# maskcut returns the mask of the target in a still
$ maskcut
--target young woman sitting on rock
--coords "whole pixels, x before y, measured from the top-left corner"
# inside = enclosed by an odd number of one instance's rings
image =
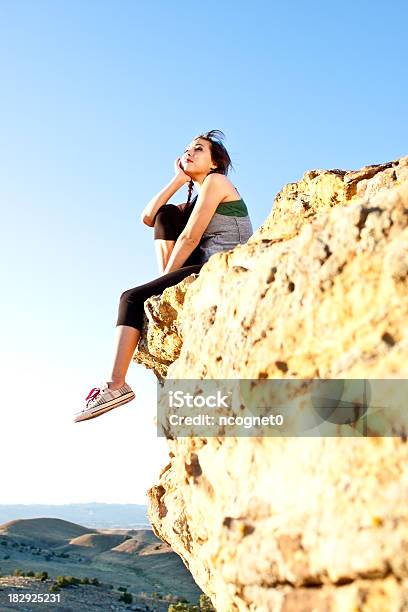
[[[147,283],[125,291],[121,294],[116,329],[115,352],[109,380],[91,389],[80,412],[75,415],[75,422],[91,419],[134,399],[135,393],[125,381],[126,374],[139,340],[143,324],[144,302],[151,296],[161,294],[165,288],[178,284],[183,279],[193,273],[198,273],[212,254],[231,249],[246,242],[253,232],[252,226],[245,203],[227,176],[231,163],[230,157],[222,142],[224,135],[220,130],[212,130],[193,139],[181,158],[175,160],[175,176],[147,205],[141,214],[141,220],[146,226],[154,228],[155,247],[161,276]],[[168,200],[188,182],[189,186],[187,202],[179,205],[167,204]],[[194,186],[199,194],[191,200]]]

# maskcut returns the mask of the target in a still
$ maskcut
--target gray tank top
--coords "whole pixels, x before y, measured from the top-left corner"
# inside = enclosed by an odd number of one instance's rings
[[[252,225],[245,202],[242,198],[237,200],[220,203],[203,234],[199,243],[195,250],[195,257],[199,263],[204,263],[215,253],[227,251],[234,248],[238,244],[244,244],[253,233]],[[198,195],[192,202],[192,209],[196,202]]]

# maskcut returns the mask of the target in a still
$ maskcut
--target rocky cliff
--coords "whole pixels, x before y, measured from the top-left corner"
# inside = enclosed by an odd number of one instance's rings
[[[358,171],[318,170],[308,171],[300,181],[286,185],[276,196],[270,215],[246,244],[213,256],[200,272],[146,302],[145,330],[135,357],[163,379],[280,378],[328,378],[395,379],[408,377],[408,157],[384,164],[367,166]],[[161,471],[158,484],[149,490],[149,515],[154,531],[180,555],[200,587],[211,597],[217,611],[408,610],[408,446],[403,428],[394,437],[300,437],[169,437],[170,461]]]

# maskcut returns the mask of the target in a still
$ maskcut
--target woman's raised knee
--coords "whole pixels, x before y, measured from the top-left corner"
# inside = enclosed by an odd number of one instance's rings
[[[177,206],[173,204],[165,204],[160,207],[156,214],[154,218],[154,224],[157,221],[161,222],[169,220],[172,221],[175,219],[181,218],[181,212]]]
[[[170,204],[166,204],[159,209],[154,219],[154,239],[176,240],[183,226],[182,219],[183,216],[180,210],[176,205]]]
[[[120,295],[120,302],[126,302],[131,291],[130,289],[126,290]]]

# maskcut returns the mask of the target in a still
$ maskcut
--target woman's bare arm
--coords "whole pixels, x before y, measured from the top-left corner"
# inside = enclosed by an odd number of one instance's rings
[[[141,214],[141,222],[150,227],[154,226],[153,220],[157,212],[162,205],[166,204],[171,197],[185,184],[185,181],[182,182],[176,175],[161,191],[150,200],[144,209]]]
[[[150,227],[154,227],[154,217],[161,206],[167,203],[170,198],[187,182],[190,180],[190,177],[184,173],[179,163],[180,158],[177,158],[175,162],[175,175],[169,183],[157,194],[150,200],[144,209],[141,214],[141,222]]]

